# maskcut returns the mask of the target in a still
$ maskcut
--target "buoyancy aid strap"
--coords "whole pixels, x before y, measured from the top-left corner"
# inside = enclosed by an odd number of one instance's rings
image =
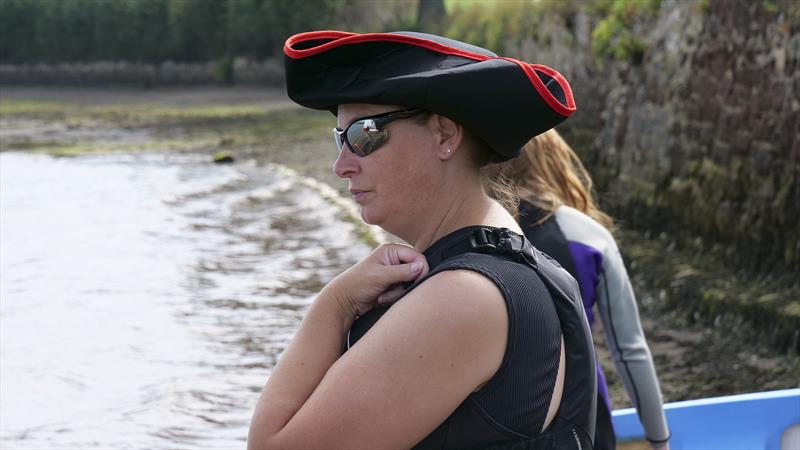
[[[469,239],[461,238],[460,251],[495,254],[529,266],[537,273],[551,294],[561,326],[566,349],[566,374],[564,392],[557,416],[559,424],[570,429],[579,429],[581,433],[593,438],[596,420],[597,384],[594,349],[587,317],[576,280],[552,258],[538,250],[523,236],[506,229],[482,226],[469,230]],[[561,433],[558,425],[550,428],[555,433]],[[441,253],[446,260],[448,251]],[[584,389],[587,385],[592,386],[591,390]],[[585,395],[574,395],[580,391]]]
[[[430,267],[436,267],[443,261],[451,257],[470,252],[501,255],[506,255],[515,260],[525,258],[530,265],[536,265],[535,259],[529,260],[532,254],[525,255],[526,243],[526,238],[505,228],[501,228],[486,226],[471,226],[444,237],[424,252]]]
[[[563,397],[556,417],[561,419],[558,423],[568,425],[568,429],[576,429],[593,438],[596,418],[597,384],[594,350],[591,333],[578,286],[574,278],[552,258],[538,250],[523,236],[506,229],[487,226],[473,226],[462,229],[443,238],[424,252],[431,268],[439,266],[441,262],[451,257],[471,252],[497,255],[531,267],[538,274],[553,298],[563,335],[566,349],[566,374]],[[550,429],[554,432],[562,431],[557,426]],[[433,269],[426,278],[438,271]],[[585,386],[592,386],[589,391]]]
[[[470,226],[458,230],[440,239],[424,252],[426,259],[431,270],[427,275],[415,282],[404,283],[405,294],[438,272],[434,270],[445,260],[467,253],[479,253],[500,255],[532,266],[536,266],[536,258],[531,251],[525,252],[526,248],[533,249],[525,237],[504,228],[485,226]]]
[[[553,299],[560,322],[566,350],[566,373],[564,392],[557,416],[572,428],[580,424],[580,429],[593,439],[595,432],[597,400],[597,380],[594,350],[591,333],[576,281],[563,268],[535,248],[533,251],[538,254],[538,265],[534,268],[550,292]],[[582,392],[584,395],[569,395],[573,392]],[[585,390],[586,385],[593,386],[590,391]],[[588,411],[584,405],[590,405]],[[559,427],[551,425],[551,429]]]

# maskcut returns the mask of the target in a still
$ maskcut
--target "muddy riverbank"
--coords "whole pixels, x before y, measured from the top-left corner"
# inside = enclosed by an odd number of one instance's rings
[[[253,160],[258,165],[278,164],[324,184],[345,195],[346,185],[329,170],[337,151],[330,141],[330,129],[335,122],[329,113],[304,110],[293,105],[281,91],[245,88],[123,90],[119,89],[0,88],[0,151],[40,152],[60,157],[96,152],[118,152],[167,151],[207,154],[210,162],[213,153],[224,150],[232,152],[237,161]],[[690,249],[676,249],[669,239],[623,228],[623,223],[619,234],[640,301],[642,318],[661,380],[665,400],[672,401],[708,396],[797,387],[800,358],[775,349],[749,325],[725,318],[722,312],[708,321],[708,312],[697,306],[704,296],[733,297],[742,295],[743,283],[720,283],[710,294],[706,294],[710,276],[715,280],[747,280],[747,273],[726,271],[724,260],[697,261]],[[797,301],[798,286],[780,282],[771,284],[759,278],[756,291],[746,293],[768,300],[775,298]],[[630,405],[617,378],[608,376],[615,408]],[[601,350],[600,355],[608,374],[613,371],[607,352]],[[693,269],[679,277],[675,275],[680,267]],[[343,206],[352,203],[342,199]],[[602,333],[595,335],[602,342]]]

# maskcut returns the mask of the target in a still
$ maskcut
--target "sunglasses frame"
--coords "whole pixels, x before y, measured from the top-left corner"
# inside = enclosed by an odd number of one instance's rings
[[[360,123],[363,128],[363,133],[375,133],[383,131],[383,127],[394,120],[405,119],[410,118],[421,113],[426,112],[422,109],[416,108],[402,110],[385,112],[380,114],[360,117],[355,120],[342,131],[338,127],[333,129],[334,139],[340,153],[345,144],[351,152],[357,156],[361,157],[365,157],[377,151],[388,139],[388,133],[384,141],[367,151],[356,150],[356,146],[352,145],[348,139],[347,134],[351,127]]]

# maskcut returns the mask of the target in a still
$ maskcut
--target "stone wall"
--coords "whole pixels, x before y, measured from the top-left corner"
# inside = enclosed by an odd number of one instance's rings
[[[667,233],[709,252],[716,252],[737,266],[766,272],[774,270],[800,276],[800,112],[800,2],[712,0],[706,1],[662,0],[652,16],[643,15],[628,26],[633,34],[641,39],[643,50],[622,59],[599,55],[592,48],[592,32],[603,18],[590,8],[582,7],[542,19],[536,36],[508,46],[508,51],[527,60],[551,65],[561,71],[573,85],[579,111],[559,129],[574,145],[596,178],[604,205],[630,227]]]

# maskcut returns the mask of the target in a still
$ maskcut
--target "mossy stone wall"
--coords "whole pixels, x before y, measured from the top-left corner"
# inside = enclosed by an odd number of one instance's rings
[[[595,176],[604,205],[628,225],[643,230],[662,231],[688,242],[702,236],[706,251],[718,252],[735,266],[767,272],[778,270],[800,279],[800,57],[800,1],[663,0],[659,3],[647,2],[647,9],[615,12],[613,8],[594,8],[577,2],[573,9],[542,13],[535,35],[522,40],[509,39],[506,51],[531,61],[552,65],[567,77],[574,89],[579,112],[559,128],[575,146]],[[621,14],[628,22],[617,31],[626,39],[615,39],[613,27],[604,29],[605,47],[596,46],[598,24],[607,23],[608,14]],[[637,43],[635,52],[614,51],[615,42],[628,46],[632,39]]]

